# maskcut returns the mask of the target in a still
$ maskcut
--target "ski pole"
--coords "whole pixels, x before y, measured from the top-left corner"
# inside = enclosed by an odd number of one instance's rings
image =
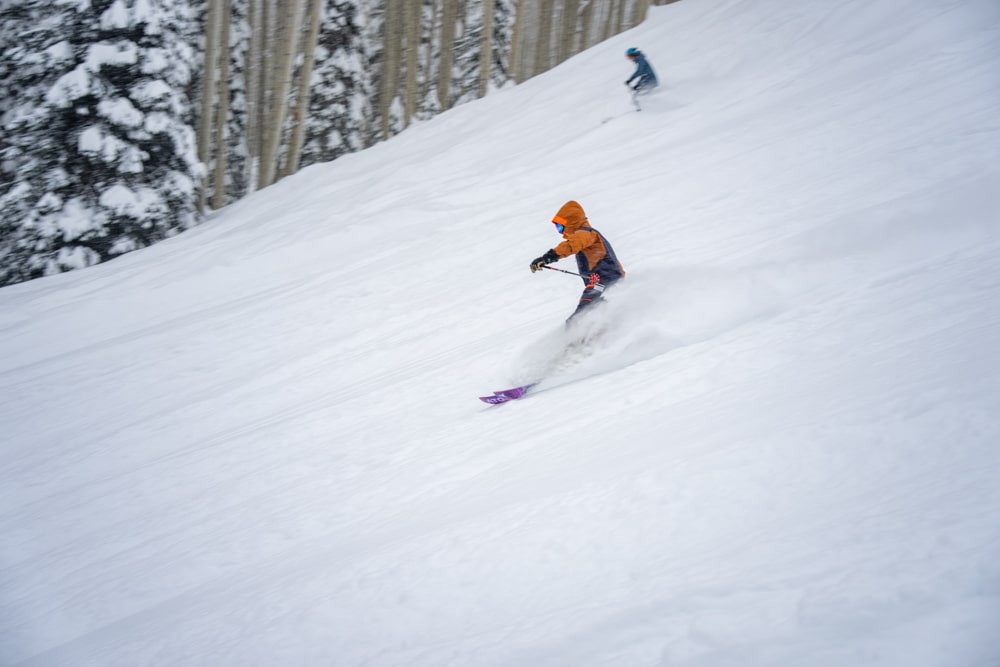
[[[605,286],[600,283],[598,273],[593,273],[589,276],[544,265],[543,264],[542,268],[560,272],[580,277],[590,281],[587,285],[588,289],[592,288],[602,293],[605,289]]]
[[[589,277],[582,274],[573,272],[556,268],[544,264],[541,268],[549,270],[556,271],[571,275],[577,276],[583,278],[587,278]]]

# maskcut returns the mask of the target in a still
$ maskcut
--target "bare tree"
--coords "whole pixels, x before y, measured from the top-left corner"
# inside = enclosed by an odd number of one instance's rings
[[[420,0],[404,0],[405,41],[406,71],[404,101],[404,126],[408,126],[415,111],[418,97],[418,77],[422,13]]]
[[[620,22],[618,19],[620,15],[619,7],[624,0],[610,0],[606,6],[607,16],[605,19],[605,27],[604,40],[620,32]]]
[[[538,32],[534,62],[534,75],[548,70],[552,65],[552,22],[555,0],[539,0],[537,3],[540,13],[538,25]]]
[[[403,14],[401,4],[404,0],[385,0],[383,27],[383,46],[382,83],[380,99],[380,114],[382,121],[382,139],[388,139],[390,132],[390,116],[393,101],[396,97],[398,90],[401,56],[401,45],[403,34]]]
[[[523,55],[524,49],[523,45],[524,39],[524,12],[522,6],[524,0],[514,0],[513,10],[514,18],[511,40],[511,49],[509,57],[509,74],[515,83],[520,83],[524,78],[524,72]]]
[[[207,6],[205,51],[201,85],[201,95],[197,139],[198,158],[207,170],[211,157],[211,149],[213,142],[213,111],[216,100],[216,84],[219,78],[218,70],[220,55],[219,46],[224,0],[208,0]],[[203,212],[206,208],[208,195],[208,176],[206,172],[199,193],[198,210]],[[223,87],[229,83],[224,81]]]
[[[443,0],[442,7],[440,42],[440,56],[437,91],[440,109],[444,110],[450,108],[450,91],[452,75],[455,40],[456,0]]]
[[[650,4],[650,0],[636,0],[634,11],[633,25],[637,25],[645,20]]]
[[[282,174],[287,175],[294,173],[298,170],[312,87],[311,82],[316,50],[321,23],[323,0],[310,0],[310,9],[308,22],[309,30],[303,53],[303,60],[299,75],[299,83],[296,96],[296,109],[293,115],[293,125],[288,154]]]
[[[230,99],[230,58],[231,2],[222,2],[222,15],[220,19],[219,42],[219,57],[221,62],[219,68],[219,97],[215,127],[215,139],[216,145],[215,166],[213,180],[214,189],[213,198],[213,209],[220,209],[225,205],[226,167],[227,157],[226,128],[229,115]]]
[[[435,63],[434,58],[438,56],[436,49],[436,40],[438,33],[438,23],[440,11],[440,4],[439,0],[425,0],[428,4],[429,14],[429,24],[427,27],[428,42],[423,53],[424,59],[421,64],[421,71],[423,75],[425,91],[433,88],[435,80]],[[437,110],[441,110],[440,105]]]
[[[566,60],[578,51],[576,38],[577,36],[576,30],[579,6],[579,0],[563,0],[562,5],[561,28],[560,32],[558,61],[561,62]]]
[[[594,18],[594,10],[597,0],[587,0],[582,12],[582,29],[581,40],[579,46],[580,51],[592,47],[593,24]]]
[[[264,187],[276,181],[279,150],[288,109],[288,95],[291,87],[295,56],[300,28],[303,0],[284,0],[285,9],[280,26],[280,37],[276,42],[278,53],[270,72],[270,99],[261,157],[260,176],[258,182],[259,187]]]
[[[262,90],[260,71],[261,71],[264,16],[263,0],[249,0],[248,13],[249,41],[244,69],[246,103],[246,124],[243,139],[246,156],[243,179],[249,193],[255,191],[259,169],[260,144],[259,119],[263,104],[261,96]]]
[[[483,0],[483,16],[480,59],[480,70],[478,96],[482,97],[486,95],[488,88],[492,66],[493,36],[493,22],[494,0]]]
[[[629,0],[618,0],[617,13],[614,25],[614,34],[617,34],[631,27],[627,23],[627,12],[629,4]]]

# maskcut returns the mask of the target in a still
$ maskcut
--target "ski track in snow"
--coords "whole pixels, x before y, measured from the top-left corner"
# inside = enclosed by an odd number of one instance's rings
[[[861,2],[706,0],[652,8],[648,21],[515,88],[449,111],[369,150],[305,170],[214,215],[200,228],[101,266],[0,290],[0,418],[5,430],[0,488],[0,665],[239,665],[776,667],[987,667],[1000,664],[1000,449],[1000,253],[998,175],[1000,152],[1000,12],[990,0]],[[572,335],[561,330],[582,288],[577,278],[527,271],[527,262],[555,242],[547,218],[572,197],[614,244],[630,274]],[[663,84],[635,113],[620,86],[629,71],[620,54],[634,44],[646,51]],[[591,339],[524,400],[490,408],[475,397],[535,378],[573,334]]]

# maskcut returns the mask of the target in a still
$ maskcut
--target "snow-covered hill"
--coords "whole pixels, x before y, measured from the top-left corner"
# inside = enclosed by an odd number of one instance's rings
[[[532,80],[448,112],[368,151],[307,170],[223,211],[199,229],[104,265],[0,290],[0,664],[24,666],[325,666],[992,667],[1000,664],[1000,8],[994,0],[689,0],[653,10],[647,22]],[[606,333],[523,402],[489,408],[475,397],[525,379],[563,343],[562,325],[582,287],[578,279],[553,272],[529,273],[528,262],[559,241],[548,220],[567,199],[579,200],[630,272],[596,322]],[[629,45],[645,50],[664,85],[635,113],[624,90]]]

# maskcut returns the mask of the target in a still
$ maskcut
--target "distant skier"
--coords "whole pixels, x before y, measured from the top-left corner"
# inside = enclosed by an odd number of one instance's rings
[[[658,81],[652,68],[645,56],[639,49],[633,47],[626,50],[626,57],[636,64],[636,69],[632,76],[624,84],[637,94],[646,93],[658,86]],[[631,83],[635,81],[634,85]]]
[[[564,204],[552,220],[558,232],[562,234],[564,241],[531,262],[530,269],[533,273],[554,262],[575,254],[579,271],[584,278],[585,287],[576,309],[567,320],[567,322],[585,309],[603,300],[603,291],[625,276],[625,272],[611,245],[600,232],[590,227],[584,211],[579,203],[571,200]]]

